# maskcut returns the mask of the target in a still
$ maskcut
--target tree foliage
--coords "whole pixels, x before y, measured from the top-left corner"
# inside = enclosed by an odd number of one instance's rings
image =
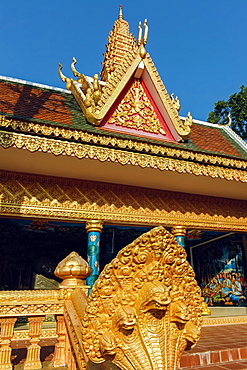
[[[231,128],[240,136],[245,140],[247,140],[247,86],[242,85],[239,92],[232,94],[227,101],[219,101],[214,104],[214,110],[209,113],[207,121],[216,124],[227,124],[229,120],[228,116],[230,112],[232,121]]]

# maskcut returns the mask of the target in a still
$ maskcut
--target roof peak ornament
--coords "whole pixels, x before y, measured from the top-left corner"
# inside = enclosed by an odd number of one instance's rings
[[[144,30],[144,34],[142,38],[142,24],[143,23],[139,22],[138,27],[138,39],[137,43],[139,47],[139,53],[143,60],[145,58],[146,54],[146,50],[144,46],[145,45],[147,44],[148,36],[148,30],[147,19],[145,19],[143,24]]]
[[[193,121],[190,113],[185,120],[181,120],[178,114],[180,107],[179,99],[173,95],[169,96],[149,54],[146,51],[145,46],[148,40],[148,33],[149,29],[147,19],[145,19],[143,23],[139,22],[138,27],[138,36],[137,41],[130,32],[129,25],[127,21],[123,19],[122,5],[120,7],[118,16],[109,35],[101,73],[101,80],[99,80],[98,75],[94,75],[94,78],[86,76],[78,71],[75,66],[76,62],[76,58],[72,58],[71,69],[76,79],[68,78],[61,72],[62,64],[59,68],[59,75],[62,81],[66,82],[66,88],[70,90],[79,104],[89,123],[102,126],[106,129],[113,111],[109,109],[115,109],[120,104],[121,98],[120,94],[125,93],[124,97],[128,97],[127,91],[131,85],[131,80],[140,80],[139,88],[136,88],[142,95],[143,101],[137,103],[135,107],[132,105],[134,119],[138,121],[136,131],[132,131],[132,134],[143,135],[155,135],[152,137],[158,140],[178,141],[187,140],[190,134]],[[148,124],[140,125],[143,121],[139,112],[139,104],[145,104],[145,115],[148,111],[156,121],[160,121],[167,129],[162,131],[163,127],[155,134],[143,128],[149,125],[150,118],[146,118]],[[153,113],[158,105],[160,117],[156,117]],[[149,101],[152,97],[154,100],[154,105],[151,104],[152,109],[150,110],[150,105],[144,101]],[[133,128],[132,123],[125,122],[127,126]],[[142,94],[142,88],[144,88],[144,93]],[[126,113],[126,109],[121,113]]]
[[[134,35],[130,33],[129,24],[123,17],[123,12],[122,5],[120,5],[118,19],[114,23],[113,27],[109,34],[108,41],[106,47],[106,51],[104,55],[104,60],[102,64],[101,79],[106,82],[110,80],[114,72],[122,62],[122,61],[126,54],[134,54],[138,51],[138,47],[135,40]]]
[[[123,8],[121,4],[119,7],[119,13],[118,18],[119,20],[123,19],[123,15],[122,8]]]
[[[65,76],[62,71],[63,67],[64,66],[60,63],[58,63],[59,67],[58,69],[58,73],[60,77],[63,82],[66,82],[66,87],[69,91],[71,88],[71,83],[72,79]]]

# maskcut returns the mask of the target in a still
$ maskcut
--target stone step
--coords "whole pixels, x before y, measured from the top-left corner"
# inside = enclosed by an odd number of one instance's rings
[[[208,365],[202,366],[191,367],[187,368],[183,368],[183,370],[224,370],[247,370],[247,360],[243,360],[241,361],[237,361],[231,362],[233,361],[227,362],[223,362],[219,364]]]
[[[181,358],[180,365],[180,369],[183,370],[191,369],[195,370],[199,369],[203,370],[204,368],[209,370],[216,369],[214,370],[223,369],[247,369],[247,326],[246,322],[241,324],[213,325],[203,327],[201,337],[196,347],[184,353]]]
[[[218,365],[223,366],[220,364],[227,363],[234,363],[237,361],[245,361],[247,364],[247,345],[246,347],[238,348],[226,349],[215,351],[208,351],[190,354],[184,354],[181,359],[180,364],[180,369],[184,370],[187,369],[191,369],[204,367],[206,365],[210,366],[214,365]]]

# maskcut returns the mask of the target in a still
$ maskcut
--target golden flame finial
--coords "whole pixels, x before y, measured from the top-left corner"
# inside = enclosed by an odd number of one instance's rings
[[[123,15],[122,6],[121,4],[119,7],[119,13],[118,18],[119,20],[123,19]]]

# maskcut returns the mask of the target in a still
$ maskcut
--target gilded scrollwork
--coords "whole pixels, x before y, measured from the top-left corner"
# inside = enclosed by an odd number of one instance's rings
[[[184,349],[192,346],[198,341],[201,324],[202,303],[201,292],[194,278],[194,273],[186,259],[186,254],[182,247],[176,243],[174,237],[162,227],[158,227],[143,235],[119,252],[117,256],[103,271],[93,287],[83,321],[83,334],[85,350],[91,361],[98,363],[110,360],[122,369],[131,370],[138,368],[153,369],[176,369],[181,355]]]
[[[130,88],[120,103],[108,122],[108,123],[130,128],[147,132],[158,134],[160,133],[164,135],[166,134],[145,92],[139,79],[135,79]]]
[[[27,330],[21,329],[23,330],[15,330],[13,334],[14,334],[12,339],[13,341],[24,340],[30,339],[29,331]],[[57,340],[58,336],[55,329],[42,329],[41,332],[40,337],[41,339],[45,339],[49,338],[49,339],[53,338]]]

